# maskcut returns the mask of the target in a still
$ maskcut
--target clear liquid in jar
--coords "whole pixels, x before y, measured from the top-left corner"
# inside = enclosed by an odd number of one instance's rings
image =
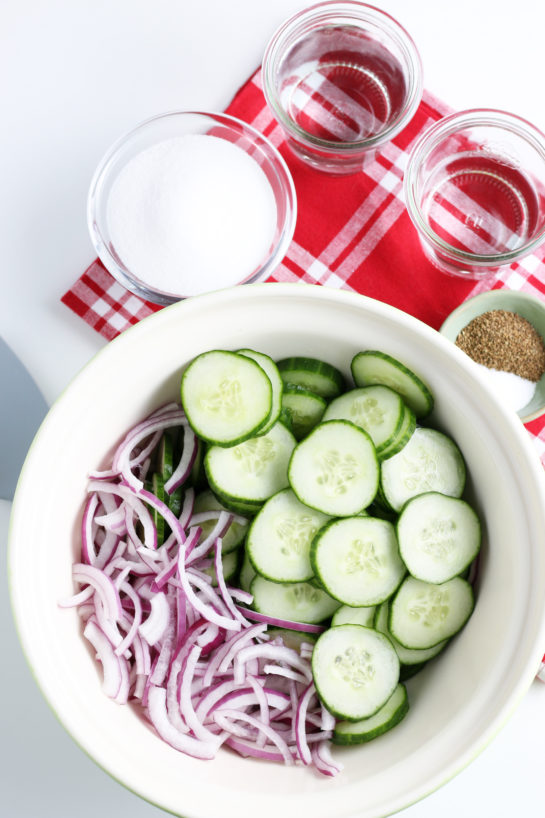
[[[294,123],[312,137],[340,144],[356,142],[369,139],[384,131],[400,117],[407,97],[407,81],[402,64],[390,49],[364,31],[353,26],[330,26],[312,32],[294,44],[280,65],[280,98],[284,109]]]
[[[428,180],[422,197],[423,205],[422,210],[430,228],[444,241],[456,249],[486,256],[505,253],[517,249],[533,237],[539,225],[542,208],[537,190],[531,179],[518,168],[516,162],[490,152],[468,150],[445,161],[436,168]]]

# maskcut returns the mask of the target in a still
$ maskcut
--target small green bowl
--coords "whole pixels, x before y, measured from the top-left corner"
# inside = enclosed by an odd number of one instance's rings
[[[545,302],[531,295],[521,292],[504,289],[485,292],[465,301],[449,315],[440,328],[440,333],[450,340],[454,342],[463,328],[479,315],[492,310],[504,310],[517,313],[530,322],[545,341]],[[535,392],[530,402],[518,411],[518,415],[524,424],[539,417],[545,412],[545,374],[537,384]]]

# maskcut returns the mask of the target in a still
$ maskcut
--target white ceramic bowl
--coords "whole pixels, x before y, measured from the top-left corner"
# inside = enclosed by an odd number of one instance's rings
[[[436,331],[385,304],[346,292],[299,284],[258,284],[193,298],[159,312],[115,339],[86,366],[50,411],[31,447],[14,500],[9,546],[12,602],[24,650],[43,693],[72,737],[113,777],[151,802],[184,818],[299,818],[304,814],[319,818],[377,818],[402,809],[437,788],[468,764],[499,730],[527,690],[537,670],[545,641],[545,550],[540,539],[545,528],[545,483],[539,461],[516,414],[506,412],[475,378],[465,355]],[[406,362],[429,382],[437,398],[432,422],[448,431],[460,444],[470,473],[469,492],[484,522],[484,543],[475,614],[445,654],[408,683],[412,711],[397,728],[367,746],[333,750],[346,769],[334,780],[300,767],[289,768],[242,758],[224,749],[209,763],[188,758],[166,746],[129,706],[118,706],[101,694],[99,671],[81,635],[76,612],[57,608],[57,600],[72,593],[71,562],[79,556],[78,529],[88,469],[100,466],[123,431],[167,399],[177,397],[181,370],[194,355],[214,347],[236,348],[252,346],[277,358],[296,353],[323,358],[347,371],[353,354],[366,347],[384,350]]]

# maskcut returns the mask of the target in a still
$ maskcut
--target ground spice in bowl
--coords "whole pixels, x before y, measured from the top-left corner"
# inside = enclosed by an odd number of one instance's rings
[[[517,411],[527,405],[533,396],[536,384],[545,372],[545,347],[542,337],[528,320],[516,312],[499,309],[486,312],[476,317],[461,330],[454,343],[480,366],[489,381],[494,380],[494,385],[502,392],[502,396]]]

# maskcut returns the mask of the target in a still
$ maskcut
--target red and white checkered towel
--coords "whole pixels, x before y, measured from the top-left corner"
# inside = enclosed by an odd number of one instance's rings
[[[286,256],[268,281],[299,281],[356,291],[402,309],[437,329],[452,310],[467,298],[490,288],[521,290],[545,299],[545,248],[511,266],[491,283],[475,282],[444,275],[426,260],[405,208],[402,193],[402,181],[410,150],[420,133],[450,110],[426,92],[412,121],[360,174],[344,177],[332,177],[318,173],[295,158],[288,149],[281,130],[266,105],[261,87],[261,72],[257,71],[237,93],[227,109],[228,113],[249,123],[266,136],[282,153],[291,171],[297,192],[298,216],[294,237]],[[62,298],[63,302],[108,340],[160,308],[127,291],[111,277],[99,260],[95,260]],[[526,425],[541,459],[545,466],[545,416]],[[545,682],[545,664],[541,674]]]

